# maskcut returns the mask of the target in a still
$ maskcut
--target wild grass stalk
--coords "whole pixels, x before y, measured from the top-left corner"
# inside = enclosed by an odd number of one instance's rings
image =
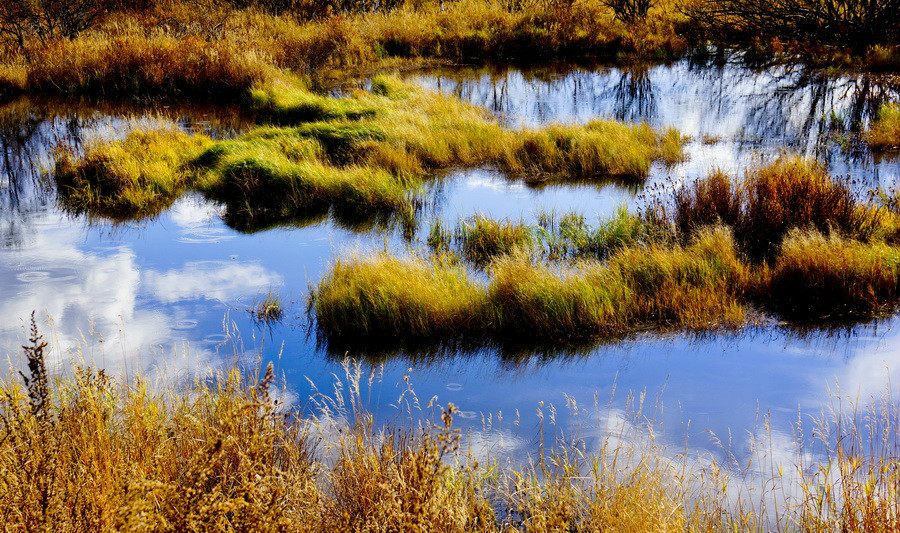
[[[359,531],[538,532],[568,530],[669,531],[889,532],[899,525],[896,492],[900,484],[896,428],[900,418],[894,389],[886,389],[881,398],[846,401],[839,391],[830,395],[833,403],[814,419],[811,439],[803,416],[797,420],[795,452],[775,461],[774,429],[768,424],[743,469],[716,455],[670,445],[644,394],[630,396],[624,407],[581,407],[575,398],[567,398],[570,426],[561,434],[552,403],[537,406],[539,446],[524,458],[508,458],[474,450],[454,422],[455,406],[423,406],[409,384],[397,400],[402,420],[392,425],[377,420],[365,401],[366,376],[358,364],[345,362],[346,381],[338,382],[331,396],[315,393],[307,406],[283,405],[271,365],[259,376],[233,370],[193,385],[150,386],[139,378],[123,379],[89,367],[59,377],[45,367],[48,347],[34,326],[24,351],[28,371],[4,381],[0,398],[0,421],[5,437],[0,443],[0,517],[10,530],[101,531]]]

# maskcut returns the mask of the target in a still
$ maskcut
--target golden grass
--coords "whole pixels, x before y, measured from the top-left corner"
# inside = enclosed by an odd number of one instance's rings
[[[24,350],[28,365],[24,387],[19,376],[4,379],[0,399],[0,494],[0,518],[8,531],[272,531],[305,532],[431,531],[452,532],[648,531],[685,532],[747,531],[877,533],[895,531],[898,526],[898,408],[892,389],[869,405],[855,404],[848,411],[839,398],[813,422],[812,441],[801,440],[811,430],[797,423],[798,453],[782,463],[748,463],[745,471],[709,456],[694,457],[689,450],[673,450],[656,437],[663,433],[644,408],[644,397],[630,398],[623,411],[595,406],[600,434],[554,436],[554,406],[538,406],[540,445],[527,462],[507,462],[507,457],[476,455],[453,422],[454,406],[436,409],[439,418],[408,406],[402,426],[378,426],[363,402],[365,377],[357,364],[346,362],[346,383],[337,383],[334,396],[315,395],[308,406],[287,407],[280,402],[271,365],[261,377],[233,371],[189,386],[152,387],[139,378],[117,379],[94,369],[77,369],[68,377],[50,377],[43,361],[48,348],[35,328]],[[774,510],[765,499],[791,493],[798,495]],[[410,386],[401,397],[405,405],[421,405]],[[591,416],[571,400],[572,417]],[[813,463],[808,449],[823,450]]]
[[[319,324],[336,335],[360,335],[376,337],[420,337],[445,336],[479,330],[484,327],[486,298],[480,286],[472,280],[461,266],[439,261],[432,262],[416,257],[398,258],[380,254],[368,257],[338,260],[320,283],[314,301]]]
[[[512,173],[538,173],[562,174],[572,179],[583,180],[614,177],[645,178],[654,160],[672,164],[682,160],[682,139],[678,132],[672,129],[659,133],[646,124],[629,125],[607,120],[594,120],[583,126],[551,125],[541,130],[525,130],[503,155],[501,161],[502,167]]]
[[[339,261],[312,293],[319,331],[328,343],[356,336],[364,338],[383,330],[400,337],[411,334],[440,344],[464,333],[473,339],[530,339],[557,344],[580,340],[615,338],[643,329],[705,330],[740,327],[760,319],[759,309],[788,320],[821,322],[867,319],[892,310],[899,301],[900,249],[882,241],[860,242],[831,233],[828,237],[814,230],[792,230],[771,261],[747,261],[727,226],[708,226],[694,234],[687,246],[650,238],[615,247],[605,261],[566,256],[562,262],[552,260],[537,244],[468,258],[476,265],[486,269],[487,279],[482,283],[473,282],[455,256],[435,240],[436,258],[410,257],[401,261],[382,255]],[[427,294],[428,312],[417,312],[416,307],[371,303],[386,298],[404,301]],[[444,278],[449,272],[460,285],[449,285]]]
[[[836,231],[859,240],[877,240],[889,237],[896,232],[897,221],[888,211],[858,198],[850,189],[849,184],[834,180],[820,163],[794,156],[784,157],[769,165],[749,170],[741,180],[731,180],[719,172],[678,190],[675,195],[674,213],[671,218],[680,232],[687,235],[710,224],[721,222],[733,228],[735,236],[744,251],[754,258],[771,257],[776,253],[783,237],[793,228],[812,229],[822,232]]]
[[[104,96],[142,96],[148,94],[183,94],[240,97],[255,83],[267,82],[277,69],[328,78],[352,70],[396,64],[398,58],[405,60],[506,58],[613,57],[620,55],[657,59],[675,56],[686,50],[686,41],[675,34],[673,20],[678,18],[673,9],[654,9],[645,21],[628,26],[615,19],[611,10],[598,0],[589,0],[566,5],[539,1],[521,9],[510,9],[495,0],[461,0],[447,3],[443,10],[437,2],[420,2],[387,12],[347,14],[303,22],[289,16],[274,16],[257,9],[237,10],[186,1],[158,2],[153,9],[118,12],[73,39],[42,42],[36,39],[26,40],[27,62],[22,50],[8,49],[4,68],[16,67],[27,91],[77,93]]]
[[[489,265],[489,281],[485,286],[471,280],[463,267],[442,257],[432,260],[414,256],[402,260],[383,255],[338,260],[312,294],[318,328],[328,338],[389,335],[446,338],[461,334],[512,336],[557,340],[618,336],[644,327],[705,329],[741,325],[746,315],[740,297],[749,283],[749,269],[738,257],[729,231],[720,228],[701,233],[689,247],[626,247],[612,256],[607,263],[585,262],[554,267],[540,264],[520,254],[498,258]]]
[[[812,314],[845,315],[854,311],[872,314],[885,311],[898,300],[898,276],[900,272],[900,250],[882,243],[865,244],[840,237],[834,234],[827,237],[817,232],[803,232],[795,229],[783,242],[780,253],[771,272],[769,286],[771,305],[779,307],[786,313]]]
[[[61,151],[57,156],[55,171],[59,194],[64,205],[76,212],[85,212],[117,220],[156,215],[169,206],[190,184],[190,177],[183,167],[183,162],[197,156],[212,141],[202,136],[189,136],[171,126],[156,130],[136,130],[122,140],[88,146],[83,156],[77,158],[67,151]]]
[[[893,148],[900,147],[900,105],[895,103],[882,106],[879,110],[877,116],[864,136],[867,142],[872,146],[876,148]]]
[[[312,92],[296,77],[280,77],[267,86],[255,86],[249,94],[258,114],[281,125],[258,127],[235,139],[216,142],[202,135],[135,133],[125,140],[92,147],[82,159],[62,153],[56,168],[65,204],[74,209],[116,219],[140,218],[157,212],[188,186],[226,205],[226,220],[234,227],[248,231],[282,223],[303,223],[331,213],[352,221],[382,215],[395,216],[406,226],[412,226],[416,208],[416,194],[424,179],[436,170],[449,167],[472,166],[512,160],[510,146],[519,145],[522,137],[536,134],[503,128],[485,109],[381,75],[373,80],[371,91],[357,91],[345,98],[328,97]],[[661,144],[680,150],[681,138],[675,133],[658,134],[648,127],[604,123],[603,129],[639,132],[612,139],[596,133],[594,125],[567,128],[570,137],[586,151],[593,151],[593,169],[617,173],[619,152],[640,153],[641,161],[632,178],[645,177],[651,160],[669,156],[655,147]],[[565,172],[566,165],[577,178],[582,164],[578,158],[547,156],[527,163],[532,172]],[[202,153],[184,147],[206,147]]]

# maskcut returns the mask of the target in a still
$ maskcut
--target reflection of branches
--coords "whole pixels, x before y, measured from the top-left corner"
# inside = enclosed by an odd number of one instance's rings
[[[616,105],[615,118],[619,120],[628,121],[644,120],[657,115],[654,94],[654,89],[647,69],[621,70],[620,80],[615,88],[615,99]]]
[[[838,119],[851,130],[859,130],[884,100],[899,95],[897,82],[888,77],[869,74],[835,76],[800,65],[773,67],[757,71],[746,68],[733,58],[729,60],[723,56],[712,58],[714,65],[692,59],[672,65],[645,68],[556,71],[508,71],[443,74],[437,76],[438,87],[462,98],[487,107],[514,123],[584,120],[599,116],[631,121],[645,121],[654,125],[681,127],[689,119],[688,127],[699,127],[700,131],[685,132],[718,136],[738,134],[740,140],[756,143],[776,143],[819,154],[827,148],[829,132]],[[723,131],[739,122],[739,131]]]

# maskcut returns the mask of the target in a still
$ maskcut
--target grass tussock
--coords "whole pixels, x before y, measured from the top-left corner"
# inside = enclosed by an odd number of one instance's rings
[[[738,298],[747,283],[747,267],[739,259],[729,232],[721,228],[702,233],[689,247],[628,247],[614,254],[607,263],[591,261],[556,267],[541,264],[519,253],[495,259],[489,266],[489,281],[483,285],[471,280],[462,266],[442,260],[433,261],[423,258],[394,259],[381,255],[338,261],[312,294],[318,327],[328,337],[388,334],[438,338],[452,334],[488,335],[514,335],[558,340],[615,336],[646,327],[662,328],[681,327],[700,329],[739,325],[744,319],[744,307]]]
[[[417,207],[416,194],[425,179],[437,169],[498,163],[523,136],[534,134],[505,128],[484,109],[401,82],[394,77],[380,76],[373,80],[371,91],[357,91],[345,98],[328,97],[310,91],[298,78],[282,78],[267,87],[256,87],[251,94],[257,112],[280,125],[260,126],[233,140],[215,142],[203,135],[135,133],[124,140],[94,147],[81,159],[63,153],[57,166],[58,180],[71,195],[62,199],[79,211],[93,209],[98,214],[118,219],[143,217],[159,204],[162,186],[145,176],[149,173],[163,175],[179,184],[166,188],[167,198],[190,186],[225,205],[228,224],[243,230],[318,219],[330,213],[349,220],[391,215],[410,227]],[[573,138],[583,135],[582,146],[594,146],[596,168],[612,168],[616,162],[600,163],[602,157],[616,158],[614,143],[587,127],[570,127]],[[549,159],[530,163],[536,172],[562,171],[561,162]],[[646,126],[631,128],[642,132],[639,139],[622,139],[622,142],[657,142],[659,136]],[[202,153],[181,148],[188,145],[205,147]],[[641,151],[651,149],[647,146],[627,148]],[[626,131],[631,127],[610,125]],[[564,164],[581,164],[573,159]],[[644,158],[664,157],[644,154]],[[110,182],[126,184],[113,187]]]
[[[771,165],[748,171],[743,180],[733,181],[719,172],[676,191],[672,218],[677,228],[685,236],[710,224],[721,222],[733,228],[735,237],[744,251],[754,258],[771,257],[775,255],[782,240],[792,228],[812,229],[822,232],[835,231],[859,240],[882,239],[895,232],[896,223],[889,213],[857,198],[847,184],[832,179],[820,164],[797,157],[784,157]]]
[[[461,266],[439,261],[433,262],[417,257],[398,258],[380,254],[364,258],[356,257],[337,261],[320,283],[313,300],[319,323],[337,335],[341,334],[380,337],[406,336],[413,337],[446,336],[480,330],[484,327],[486,300],[484,292]]]
[[[528,252],[533,245],[534,239],[531,230],[523,224],[506,221],[499,221],[483,216],[478,215],[463,221],[457,226],[452,238],[467,260],[483,266],[496,257],[503,255],[508,255],[518,252]],[[439,225],[432,227],[432,236],[437,235],[441,230]],[[442,243],[437,245],[437,249],[450,248],[445,239]]]
[[[358,364],[346,363],[347,384],[338,382],[333,398],[316,394],[307,406],[288,407],[281,403],[271,365],[260,377],[234,371],[188,386],[153,387],[139,378],[121,380],[89,367],[65,377],[51,377],[44,361],[49,348],[34,326],[24,350],[28,370],[3,381],[0,411],[4,439],[0,443],[0,517],[10,531],[352,531],[538,532],[561,531],[682,531],[887,532],[897,530],[899,473],[896,467],[898,408],[892,389],[870,404],[843,410],[840,398],[807,428],[801,416],[793,432],[800,440],[796,455],[774,461],[760,438],[750,462],[701,457],[670,448],[656,436],[664,434],[645,412],[643,396],[629,400],[622,411],[595,405],[599,435],[569,434],[553,439],[555,407],[539,405],[540,445],[529,461],[510,463],[505,456],[475,457],[465,434],[455,427],[452,404],[432,414],[409,407],[409,421],[400,426],[380,426],[364,406],[364,376]],[[410,387],[397,404],[421,405]],[[572,417],[591,416],[571,400]]]
[[[895,103],[882,106],[879,110],[876,118],[870,126],[869,130],[865,134],[866,141],[872,146],[876,148],[896,148],[900,147],[900,105]]]
[[[900,272],[900,250],[882,243],[866,244],[843,238],[835,234],[828,236],[812,231],[806,232],[794,230],[783,242],[781,251],[771,271],[770,291],[771,305],[778,307],[787,314],[816,315],[834,314],[839,316],[854,312],[873,314],[885,311],[898,300],[898,276]]]
[[[532,179],[539,179],[540,174],[564,174],[574,179],[585,180],[610,177],[645,178],[654,160],[672,164],[681,160],[683,139],[675,129],[660,133],[646,124],[628,125],[613,121],[595,120],[583,126],[567,126],[557,125],[538,130],[523,132],[501,159],[502,167],[513,173],[529,173]]]
[[[212,141],[202,136],[189,136],[175,129],[166,127],[156,130],[136,130],[121,140],[89,146],[80,158],[64,150],[57,154],[55,173],[60,197],[65,205],[76,212],[84,212],[117,220],[156,215],[169,206],[191,183],[191,176],[183,167],[183,162],[197,156]]]

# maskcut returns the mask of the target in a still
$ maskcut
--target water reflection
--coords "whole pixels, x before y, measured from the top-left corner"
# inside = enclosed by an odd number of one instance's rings
[[[564,403],[564,392],[586,405],[611,396],[613,389],[661,392],[670,439],[709,449],[707,429],[724,436],[731,430],[743,436],[758,425],[756,406],[773,414],[773,426],[785,429],[796,417],[796,408],[819,409],[836,379],[849,392],[880,394],[885,378],[897,379],[900,326],[895,320],[860,325],[828,334],[769,327],[733,335],[637,335],[610,343],[555,347],[474,338],[443,346],[319,343],[302,322],[307,286],[316,283],[335,256],[350,250],[404,250],[406,245],[390,224],[317,213],[255,225],[232,216],[229,206],[186,195],[158,218],[138,224],[116,226],[63,214],[55,205],[55,191],[42,179],[54,146],[61,142],[77,148],[98,135],[121,135],[132,116],[80,111],[67,115],[31,107],[0,125],[0,314],[0,347],[14,357],[24,338],[25,323],[32,310],[53,321],[49,337],[57,360],[87,359],[112,369],[169,367],[195,374],[253,353],[274,361],[300,399],[312,392],[306,378],[327,388],[345,355],[357,356],[384,375],[372,397],[372,409],[386,413],[409,373],[419,396],[457,404],[465,413],[522,413],[520,425],[483,429],[479,417],[460,419],[482,448],[529,451],[535,434],[534,408],[540,401]],[[691,160],[673,169],[654,168],[651,183],[696,178],[716,166],[739,173],[751,160],[775,156],[784,144],[825,156],[836,174],[851,174],[867,184],[890,183],[899,175],[898,163],[842,147],[833,136],[865,123],[879,99],[898,96],[895,85],[875,77],[837,77],[785,67],[754,72],[729,63],[713,67],[685,62],[641,70],[553,71],[542,74],[508,70],[429,74],[418,79],[495,109],[512,124],[614,117],[675,126],[696,138],[688,147]],[[549,183],[537,187],[508,179],[494,169],[469,169],[433,181],[427,194],[426,214],[452,223],[476,212],[500,218],[533,218],[540,211],[580,211],[591,221],[633,200],[639,189],[616,183],[605,187]],[[262,333],[243,309],[272,289],[286,302],[288,319]],[[218,347],[236,331],[242,332],[246,345]],[[190,356],[172,357],[173,344]]]
[[[416,81],[486,107],[503,117],[508,124],[536,126],[550,122],[584,122],[597,117],[645,121],[656,127],[674,127],[694,139],[687,149],[691,160],[672,172],[657,170],[655,179],[696,177],[717,168],[734,173],[741,172],[749,165],[778,156],[785,148],[828,162],[836,174],[849,174],[871,186],[890,184],[900,175],[897,162],[866,151],[856,137],[884,101],[900,99],[900,80],[895,76],[876,74],[835,74],[799,65],[778,66],[755,70],[746,67],[736,58],[719,63],[684,60],[671,65],[630,68],[602,68],[595,70],[520,70],[503,68],[438,70],[412,76]]]

